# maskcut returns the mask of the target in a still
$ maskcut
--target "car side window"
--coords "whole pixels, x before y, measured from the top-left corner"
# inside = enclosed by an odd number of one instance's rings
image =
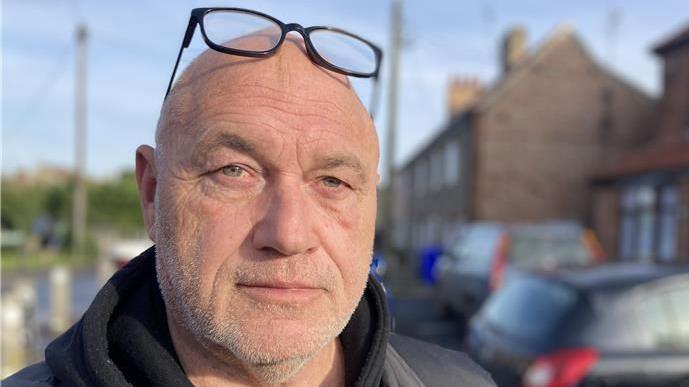
[[[667,295],[668,301],[672,308],[671,323],[673,327],[673,335],[675,343],[682,348],[689,348],[689,284],[681,288],[677,288],[669,291]]]
[[[677,284],[655,289],[644,296],[639,297],[636,305],[637,317],[650,340],[653,347],[670,349],[679,348],[689,348],[689,297],[689,284]]]
[[[672,346],[672,328],[670,320],[671,310],[671,306],[668,301],[667,297],[661,294],[657,294],[651,296],[640,302],[637,306],[638,316],[654,347],[668,347]]]

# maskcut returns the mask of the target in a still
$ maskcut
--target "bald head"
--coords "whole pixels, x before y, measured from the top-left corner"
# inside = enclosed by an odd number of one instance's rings
[[[302,39],[289,36],[276,54],[268,58],[252,58],[229,55],[208,49],[191,63],[179,77],[163,105],[156,133],[156,144],[161,147],[170,133],[174,137],[182,136],[181,129],[188,135],[193,133],[193,120],[207,107],[219,104],[251,105],[252,101],[272,99],[276,114],[307,112],[307,110],[318,111],[335,119],[340,115],[346,115],[353,119],[364,129],[368,137],[376,137],[372,120],[346,77],[318,66],[309,59]],[[257,34],[238,39],[242,48],[265,47],[269,37]]]

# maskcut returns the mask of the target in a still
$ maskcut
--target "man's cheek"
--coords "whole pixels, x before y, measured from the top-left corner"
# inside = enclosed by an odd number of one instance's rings
[[[207,184],[203,179],[199,180],[186,185],[176,196],[176,202],[180,212],[184,212],[186,217],[195,222],[206,225],[211,225],[221,222],[225,219],[235,217],[236,215],[235,210],[242,206],[243,201],[230,199],[217,192],[208,189]]]
[[[165,198],[168,205],[163,210],[165,217],[172,227],[180,236],[180,241],[193,245],[202,241],[206,242],[213,241],[214,233],[223,230],[231,229],[239,216],[239,207],[207,196],[192,185],[179,188],[166,192]]]
[[[323,211],[317,216],[323,219],[327,220],[325,226],[334,232],[344,232],[351,235],[355,235],[357,230],[364,226],[366,221],[364,208],[367,207],[359,200],[348,200],[329,206],[323,206]]]
[[[345,280],[349,286],[357,285],[368,271],[372,254],[373,236],[375,221],[370,222],[370,217],[376,214],[369,216],[360,208],[356,211],[352,211],[346,214],[339,214],[330,225],[329,227],[324,227],[324,239],[329,240],[335,246],[337,264],[343,272],[347,273]]]
[[[195,216],[199,231],[199,236],[201,244],[201,248],[210,251],[212,257],[220,256],[224,257],[235,252],[245,239],[251,227],[249,212],[248,208],[244,206],[234,206],[226,204],[212,203],[208,203],[204,202],[199,206]]]
[[[376,207],[375,202],[368,198],[367,200],[358,202],[358,203],[345,211],[339,212],[336,218],[339,227],[345,232],[349,239],[348,243],[359,248],[368,249],[372,244],[376,218]]]

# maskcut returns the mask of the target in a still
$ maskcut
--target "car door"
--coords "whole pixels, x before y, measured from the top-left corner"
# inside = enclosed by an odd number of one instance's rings
[[[619,320],[616,324],[633,333],[627,337],[624,345],[608,346],[602,353],[601,359],[589,378],[589,385],[622,386],[678,386],[689,382],[689,276],[683,276],[666,279],[635,289],[624,303],[626,311],[617,315]]]

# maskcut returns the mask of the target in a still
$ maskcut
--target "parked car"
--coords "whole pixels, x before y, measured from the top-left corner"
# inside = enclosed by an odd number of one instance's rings
[[[689,268],[665,267],[637,264],[611,264],[574,272],[563,272],[556,274],[533,273],[510,282],[492,296],[471,322],[466,340],[467,352],[490,373],[499,386],[547,387],[568,386],[574,387],[597,386],[617,387],[630,386],[678,387],[689,385]]]
[[[436,299],[442,308],[466,320],[475,313],[489,295],[510,279],[521,276],[524,271],[551,271],[566,267],[578,267],[594,265],[605,261],[605,256],[594,234],[576,223],[563,221],[521,225],[508,225],[496,223],[476,223],[467,227],[459,241],[446,252],[439,260],[436,267]]]

